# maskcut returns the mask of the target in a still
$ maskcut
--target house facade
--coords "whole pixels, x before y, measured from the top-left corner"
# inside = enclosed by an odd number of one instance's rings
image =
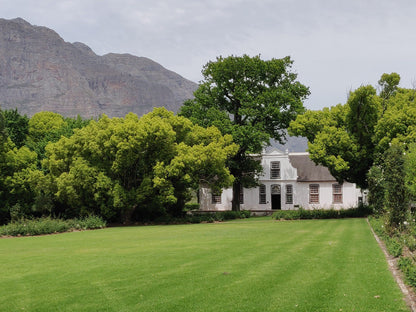
[[[359,203],[366,200],[365,195],[355,184],[346,182],[339,184],[326,167],[320,166],[311,161],[308,153],[291,153],[273,150],[261,153],[261,161],[263,168],[263,174],[259,179],[259,187],[247,189],[243,187],[240,199],[242,210],[262,211],[273,210],[314,209],[345,209],[357,207]],[[224,189],[221,194],[213,194],[209,188],[201,188],[199,196],[200,210],[231,210],[232,188]]]

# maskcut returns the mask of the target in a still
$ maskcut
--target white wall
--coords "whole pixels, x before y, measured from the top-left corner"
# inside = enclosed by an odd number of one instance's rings
[[[355,184],[345,182],[342,186],[343,199],[342,203],[336,204],[333,203],[333,194],[332,185],[338,183],[334,181],[324,182],[297,182],[297,169],[292,166],[287,153],[272,152],[271,154],[262,154],[262,165],[264,169],[262,176],[259,177],[259,183],[266,185],[266,204],[259,204],[259,188],[244,189],[244,203],[239,207],[243,210],[272,210],[272,205],[271,186],[275,184],[280,185],[281,191],[281,210],[297,209],[299,207],[306,209],[336,209],[357,207],[358,203],[358,197],[361,196],[361,191],[355,187]],[[211,191],[207,188],[201,188],[200,193],[200,210],[231,210],[232,206],[232,188],[224,189],[221,196],[221,203],[212,203]],[[319,204],[309,204],[309,184],[319,184]],[[280,179],[270,179],[270,163],[273,161],[280,161]],[[286,204],[286,187],[290,183],[293,187],[293,204]]]
[[[358,206],[358,198],[361,193],[360,189],[356,188],[355,184],[349,183],[347,182],[343,183],[342,188],[343,199],[342,203],[333,204],[333,200],[332,185],[337,183],[335,182],[322,182],[318,183],[308,182],[298,182],[297,186],[297,190],[298,196],[295,200],[299,206],[305,209],[332,209],[330,208],[339,209],[344,209],[353,208]],[[309,204],[309,184],[319,184],[319,204]]]

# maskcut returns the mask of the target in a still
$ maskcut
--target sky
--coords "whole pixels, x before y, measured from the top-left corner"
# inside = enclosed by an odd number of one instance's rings
[[[416,0],[206,0],[0,0],[0,17],[8,19],[20,17],[34,25],[45,26],[54,30],[67,42],[81,42],[89,46],[98,55],[109,53],[128,53],[149,58],[190,80],[198,82],[203,79],[201,72],[203,65],[219,56],[260,55],[264,60],[290,56],[294,62],[292,70],[298,74],[298,80],[310,88],[311,94],[305,102],[305,108],[316,110],[346,102],[349,91],[368,84],[375,86],[383,73],[398,72],[401,77],[401,86],[407,88],[416,87]]]

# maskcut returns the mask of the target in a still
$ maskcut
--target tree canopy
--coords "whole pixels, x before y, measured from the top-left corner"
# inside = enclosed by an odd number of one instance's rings
[[[177,116],[162,107],[140,118],[131,113],[122,118],[109,118],[104,115],[98,120],[85,120],[79,117],[73,118],[65,118],[58,114],[50,112],[43,112],[36,114],[26,123],[14,123],[14,129],[18,134],[28,129],[23,146],[18,147],[8,135],[7,121],[0,110],[0,223],[26,216],[51,215],[65,217],[80,217],[93,214],[103,217],[108,221],[144,221],[167,215],[176,216],[183,214],[185,204],[200,184],[206,184],[215,189],[231,186],[233,178],[226,166],[227,159],[236,153],[238,146],[233,143],[231,135],[224,135],[215,127],[204,128],[194,124],[188,118]],[[26,118],[13,111],[9,120],[19,121]]]
[[[304,112],[303,100],[309,95],[309,89],[296,80],[298,75],[291,71],[293,61],[288,57],[280,59],[262,60],[259,56],[251,57],[245,55],[241,56],[219,57],[215,61],[206,63],[202,71],[204,79],[194,93],[195,98],[184,103],[179,114],[204,127],[215,126],[223,133],[231,135],[235,143],[239,145],[237,153],[229,159],[228,165],[232,174],[235,178],[233,186],[233,210],[240,210],[239,196],[241,187],[251,187],[257,185],[256,176],[263,170],[258,162],[248,155],[252,153],[260,153],[265,145],[269,144],[271,138],[283,143],[285,139],[285,132],[291,120],[296,118],[297,114]]]
[[[289,133],[307,137],[310,156],[316,163],[328,167],[332,175],[340,182],[346,181],[355,183],[362,188],[368,188],[367,175],[375,160],[381,157],[388,148],[393,140],[400,142],[410,142],[415,140],[416,111],[414,103],[415,91],[398,87],[400,76],[396,73],[383,74],[379,82],[380,90],[379,95],[373,86],[369,85],[360,87],[350,93],[346,104],[338,105],[318,111],[308,111],[290,124]]]
[[[101,215],[110,220],[118,219],[127,220],[132,218],[140,220],[169,214],[176,216],[183,212],[184,204],[189,198],[191,189],[195,189],[202,181],[217,188],[230,185],[232,177],[225,165],[226,159],[235,153],[237,147],[232,142],[231,136],[222,136],[218,129],[212,127],[205,129],[192,123],[186,118],[176,116],[164,109],[160,108],[140,118],[131,113],[124,118],[109,118],[103,115],[98,122],[93,121],[87,126],[77,131],[69,138],[63,137],[57,142],[46,146],[46,157],[42,166],[48,170],[53,181],[52,186],[62,209],[81,215],[92,213]]]

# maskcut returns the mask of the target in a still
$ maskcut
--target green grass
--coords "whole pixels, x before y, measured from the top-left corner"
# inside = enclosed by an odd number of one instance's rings
[[[110,228],[102,230],[69,233],[47,236],[0,239],[0,311],[230,311],[390,311],[408,311],[398,287],[395,283],[382,253],[372,235],[365,219],[294,221],[277,222],[270,219],[262,218],[210,224]]]

